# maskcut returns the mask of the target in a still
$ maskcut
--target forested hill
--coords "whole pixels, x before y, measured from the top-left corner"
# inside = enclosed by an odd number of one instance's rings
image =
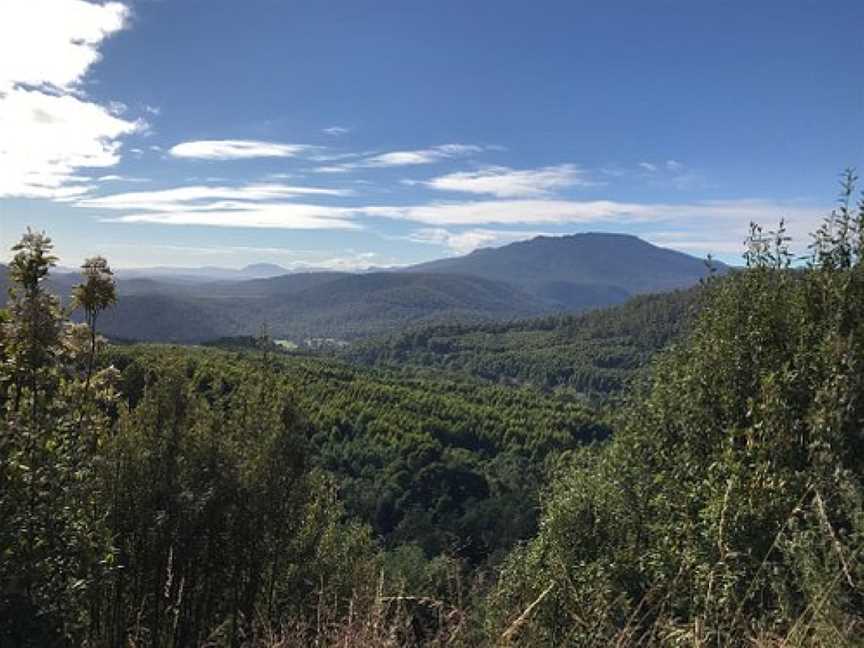
[[[102,332],[111,338],[188,343],[195,343],[223,337],[257,334],[265,324],[274,337],[301,341],[307,338],[351,339],[393,331],[401,326],[450,319],[469,321],[506,320],[549,312],[554,306],[510,284],[478,277],[422,273],[396,273],[384,272],[360,274],[323,272],[295,274],[238,282],[220,281],[192,284],[142,278],[118,280],[117,289],[122,298],[104,317]],[[48,282],[67,304],[78,275],[55,273]],[[6,283],[4,267],[0,273],[0,289]]]
[[[405,324],[448,318],[472,320],[507,319],[541,313],[549,309],[544,303],[508,284],[475,277],[426,274],[417,275],[378,273],[357,275],[328,273],[319,279],[319,274],[293,275],[232,285],[201,286],[195,296],[171,294],[138,294],[121,301],[105,318],[104,330],[110,336],[152,341],[198,342],[224,336],[255,334],[265,324],[275,337],[301,341],[307,338],[351,339],[394,330]]]
[[[344,358],[364,365],[429,367],[467,374],[497,382],[528,384],[544,388],[568,387],[582,393],[608,393],[618,391],[647,365],[653,355],[682,333],[695,315],[701,288],[635,297],[624,304],[577,315],[554,315],[508,323],[470,324],[444,324],[417,328],[382,338],[358,342],[341,353]]]

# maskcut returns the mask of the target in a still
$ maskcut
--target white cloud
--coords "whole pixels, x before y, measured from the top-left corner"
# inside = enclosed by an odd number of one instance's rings
[[[173,157],[212,160],[227,160],[269,157],[292,157],[314,148],[306,145],[292,144],[252,140],[200,140],[180,143],[172,147],[169,152]]]
[[[403,206],[375,206],[366,208],[365,212],[370,215],[438,225],[520,224],[525,223],[581,223],[608,220],[633,220],[650,219],[655,212],[650,206],[636,203],[630,204],[610,201],[524,200],[490,200],[465,202],[445,202]]]
[[[238,268],[250,263],[272,260],[288,270],[299,272],[323,269],[342,271],[359,271],[381,266],[392,267],[405,264],[403,260],[388,256],[384,256],[377,252],[348,249],[331,250],[321,249],[302,249],[265,246],[222,245],[204,246],[165,244],[148,245],[140,258],[136,253],[142,253],[141,245],[129,243],[112,243],[103,245],[106,249],[120,252],[120,264],[112,263],[113,268],[136,269],[153,263],[152,252],[158,252],[163,258],[168,254],[180,261],[176,267],[200,267],[202,262],[210,265],[217,263]]]
[[[121,118],[119,102],[103,106],[86,99],[79,87],[89,69],[100,57],[98,49],[103,40],[126,26],[130,10],[118,2],[98,4],[76,0],[4,0],[0,5],[0,122],[4,126],[0,144],[0,197],[38,197],[62,199],[82,194],[92,187],[77,173],[81,168],[114,166],[120,159],[120,137],[145,129],[145,123]]]
[[[332,126],[327,128],[321,129],[325,134],[333,136],[338,136],[346,134],[350,132],[350,129],[346,127],[336,126]]]
[[[461,157],[475,153],[481,152],[484,148],[475,145],[455,144],[446,144],[426,149],[405,151],[394,151],[370,157],[359,163],[365,166],[374,167],[385,167],[415,165],[428,164],[445,159]]]
[[[391,268],[406,265],[404,261],[394,257],[386,257],[376,252],[345,250],[338,253],[332,253],[328,256],[324,256],[320,253],[316,252],[315,256],[306,260],[296,260],[288,262],[283,262],[283,265],[294,271],[325,269],[336,271],[353,272],[368,270],[374,267],[386,267]]]
[[[477,229],[472,229],[459,232],[455,232],[442,228],[424,228],[411,233],[407,238],[412,242],[436,244],[446,246],[458,254],[465,254],[481,247],[492,247],[518,241],[530,239],[543,234],[543,232],[533,231],[524,231]]]
[[[82,208],[132,212],[103,220],[107,222],[140,223],[153,223],[167,225],[185,225],[293,229],[361,229],[360,225],[350,220],[355,214],[355,210],[344,208],[281,202],[301,196],[340,196],[351,195],[349,190],[269,184],[251,184],[237,187],[197,185],[142,192],[129,192],[76,200],[75,205]]]
[[[694,190],[708,186],[704,177],[691,169],[683,163],[674,159],[668,159],[661,162],[640,162],[637,166],[643,170],[642,178],[648,180],[651,184],[659,186],[670,186],[680,190]]]
[[[223,205],[214,205],[206,210],[153,211],[129,214],[115,218],[105,219],[105,222],[136,223],[148,223],[166,225],[185,225],[240,228],[291,229],[362,229],[360,225],[348,219],[351,215],[350,210],[306,204],[282,204],[252,203],[240,205],[227,203]]]
[[[489,201],[443,202],[414,205],[374,206],[358,208],[367,215],[436,225],[533,224],[579,224],[603,222],[616,224],[669,222],[702,225],[722,229],[732,223],[745,226],[751,221],[768,224],[775,223],[784,216],[790,221],[813,223],[818,221],[823,213],[820,208],[760,200],[732,200],[669,204],[665,203],[629,203],[606,200],[586,201],[560,200],[487,200]]]
[[[134,183],[142,183],[151,181],[147,178],[133,177],[115,174],[110,174],[101,176],[95,179],[98,182],[112,182],[116,181]]]
[[[702,255],[710,254],[715,255],[734,255],[742,253],[744,248],[743,241],[747,232],[739,231],[730,238],[728,231],[725,239],[722,233],[713,233],[702,231],[696,232],[659,232],[646,234],[643,238],[656,245],[671,248],[690,253]]]
[[[338,174],[345,173],[349,172],[352,168],[351,166],[347,165],[324,165],[311,169],[315,172],[320,173],[334,173]]]
[[[119,2],[96,4],[79,0],[4,0],[0,5],[0,93],[18,84],[37,87],[50,86],[56,89],[68,90],[80,83],[87,71],[100,57],[98,48],[104,39],[125,27],[129,16],[129,9]]]
[[[344,196],[352,194],[350,190],[315,187],[294,186],[278,184],[251,184],[237,187],[196,185],[141,192],[128,192],[92,198],[84,198],[77,200],[75,204],[80,207],[117,210],[172,211],[204,211],[216,209],[242,209],[242,203],[249,203],[248,208],[254,208],[254,201],[266,201],[290,199],[299,196]]]
[[[477,171],[452,173],[421,183],[431,188],[439,190],[493,195],[501,198],[534,197],[548,195],[552,190],[573,186],[591,186],[596,184],[587,178],[585,172],[571,163],[534,169],[518,170],[500,166],[488,167]]]
[[[0,122],[3,126],[3,134],[0,140],[0,197],[10,196],[59,198],[83,194],[90,188],[77,173],[82,168],[103,168],[115,166],[120,161],[120,137],[139,130],[140,124],[116,117],[98,104],[82,100],[70,94],[57,96],[40,91],[15,88],[0,96]]]
[[[486,150],[484,147],[474,145],[458,144],[446,144],[423,149],[391,151],[367,156],[357,161],[334,165],[327,165],[319,167],[313,170],[322,173],[343,173],[359,168],[384,168],[430,164],[436,162],[444,160],[463,157]]]

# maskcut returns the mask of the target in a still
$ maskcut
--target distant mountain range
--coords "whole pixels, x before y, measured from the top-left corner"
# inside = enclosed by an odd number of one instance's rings
[[[121,269],[117,271],[118,278],[160,278],[167,279],[174,283],[199,283],[203,281],[237,281],[247,279],[265,278],[289,274],[291,271],[279,265],[270,263],[257,263],[248,265],[240,269],[207,266],[195,268],[160,266],[145,268]]]
[[[303,342],[307,338],[353,339],[392,331],[405,325],[449,321],[497,321],[561,311],[573,312],[619,303],[636,294],[666,291],[693,285],[708,272],[702,259],[656,246],[631,235],[589,233],[558,237],[543,236],[497,248],[485,248],[461,257],[443,259],[406,268],[352,274],[328,271],[293,273],[275,264],[259,263],[237,270],[221,268],[154,268],[118,271],[119,304],[102,317],[99,328],[109,336],[137,340],[199,342],[221,337],[255,334],[265,324],[273,337]],[[50,284],[59,295],[67,297],[79,277],[74,273],[54,272]],[[0,287],[5,295],[6,272],[0,267]]]

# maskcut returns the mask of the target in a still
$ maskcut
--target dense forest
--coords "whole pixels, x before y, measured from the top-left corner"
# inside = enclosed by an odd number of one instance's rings
[[[411,329],[385,337],[357,342],[340,354],[349,361],[372,366],[434,368],[508,384],[529,385],[547,389],[564,389],[579,396],[607,395],[621,390],[642,372],[652,356],[684,332],[698,309],[699,287],[687,290],[639,296],[620,305],[593,311],[581,315],[561,314],[507,323],[468,324],[452,323]]]
[[[105,357],[121,375],[120,389],[132,406],[158,377],[179,367],[194,392],[212,402],[233,393],[249,374],[265,371],[276,392],[290,395],[292,406],[302,413],[308,427],[304,439],[311,463],[333,477],[348,515],[367,524],[388,547],[410,544],[429,558],[449,552],[476,565],[502,553],[535,531],[539,486],[548,467],[569,451],[607,437],[609,432],[599,413],[579,404],[525,390],[511,389],[408,372],[363,370],[329,360],[270,354],[229,353],[211,350],[144,345],[111,349]]]
[[[814,235],[807,259],[793,259],[782,222],[775,232],[752,226],[742,271],[708,278],[699,290],[637,300],[617,310],[496,327],[432,327],[353,349],[341,357],[287,357],[261,337],[258,350],[109,344],[97,333],[118,297],[110,267],[103,257],[87,258],[67,308],[45,286],[55,260],[48,236],[27,231],[8,266],[10,294],[0,325],[0,646],[608,646],[667,645],[856,646],[864,633],[864,198],[858,201],[849,171],[838,206]],[[624,381],[585,382],[578,376],[604,369],[631,368],[632,384],[612,400],[583,399],[584,392],[620,392]]]

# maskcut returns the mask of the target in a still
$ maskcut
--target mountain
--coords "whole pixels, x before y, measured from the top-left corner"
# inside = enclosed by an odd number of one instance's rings
[[[161,279],[175,284],[190,283],[198,283],[214,281],[238,281],[248,279],[263,278],[284,275],[291,272],[287,269],[274,263],[254,263],[239,269],[212,266],[194,267],[182,267],[160,266],[145,268],[123,268],[116,271],[117,277],[125,279],[140,278]]]
[[[707,274],[707,267],[702,260],[683,253],[656,246],[632,235],[600,233],[584,233],[557,237],[543,236],[497,248],[479,249],[465,256],[434,261],[406,268],[404,272],[428,272],[470,275],[511,283],[551,303],[569,310],[618,303],[631,295],[667,291],[692,286]],[[723,272],[726,267],[718,263],[718,269]]]
[[[397,270],[351,273],[327,271],[289,273],[279,265],[260,263],[241,269],[160,267],[116,272],[119,303],[100,318],[100,329],[109,336],[130,339],[195,343],[223,337],[253,335],[265,324],[273,337],[300,342],[309,338],[349,340],[392,332],[404,327],[458,320],[472,323],[508,320],[564,311],[582,311],[624,302],[632,295],[691,286],[707,273],[701,260],[652,245],[633,236],[609,234],[580,234],[561,237],[542,237],[493,249],[482,249],[462,257],[445,259]],[[78,273],[53,272],[47,284],[67,303],[73,285],[80,281]],[[0,267],[0,290],[5,284],[5,268]]]

